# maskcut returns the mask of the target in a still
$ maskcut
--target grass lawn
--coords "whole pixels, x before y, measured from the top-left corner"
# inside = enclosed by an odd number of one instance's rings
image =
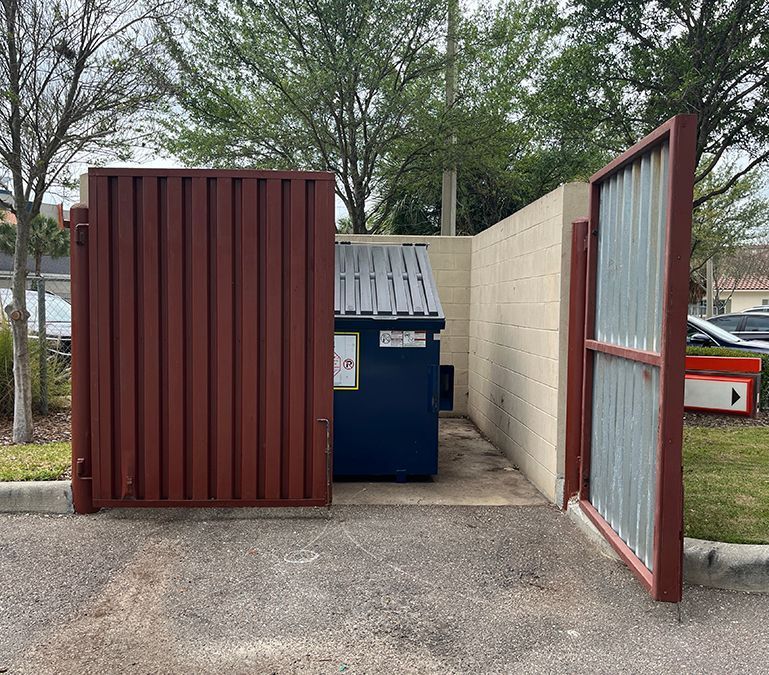
[[[769,544],[769,428],[742,426],[714,428],[708,427],[686,426],[684,433],[684,483],[685,493],[684,516],[686,536],[709,540],[737,543]]]
[[[52,442],[54,443],[39,444],[0,446],[0,481],[56,480],[60,478],[71,462],[71,446],[69,442]]]

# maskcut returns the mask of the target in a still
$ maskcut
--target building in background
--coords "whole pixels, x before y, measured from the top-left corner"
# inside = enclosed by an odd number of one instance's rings
[[[717,313],[741,312],[749,308],[762,305],[769,305],[769,245],[744,246],[733,255],[716,265],[715,276],[715,292],[714,305]]]
[[[69,301],[71,296],[70,287],[70,264],[69,255],[60,257],[42,256],[40,268],[42,276],[46,278],[46,288]],[[13,212],[13,197],[10,191],[0,186],[0,213],[5,221],[15,224],[16,218]],[[0,288],[9,288],[13,263],[13,257],[9,254],[0,252]],[[60,210],[60,205],[51,203],[42,203],[41,208],[41,215],[59,222]],[[31,274],[35,269],[35,261],[34,256],[28,256],[27,269]],[[63,213],[63,219],[67,222],[69,215],[67,209]]]

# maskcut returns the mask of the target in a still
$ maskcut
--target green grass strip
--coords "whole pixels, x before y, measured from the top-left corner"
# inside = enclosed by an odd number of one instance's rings
[[[685,428],[684,440],[685,536],[725,542],[764,544],[769,543],[769,427],[736,427],[714,428],[690,426]]]
[[[0,481],[18,481],[55,480],[59,479],[71,463],[71,444],[67,442],[53,442],[55,443],[40,444],[0,446]]]

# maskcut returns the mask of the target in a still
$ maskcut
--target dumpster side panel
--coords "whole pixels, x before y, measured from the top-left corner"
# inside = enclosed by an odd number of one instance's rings
[[[336,326],[338,332],[358,331],[360,335],[358,386],[357,390],[338,390],[334,392],[335,420],[334,453],[334,477],[353,476],[420,476],[436,474],[438,469],[439,341],[435,339],[437,331],[415,324],[411,326],[426,333],[426,346],[416,348],[386,348],[380,346],[380,330],[402,330],[405,324],[397,322],[383,322],[375,328],[361,328],[354,323],[337,319]]]

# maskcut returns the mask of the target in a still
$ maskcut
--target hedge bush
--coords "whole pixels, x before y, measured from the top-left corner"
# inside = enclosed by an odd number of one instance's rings
[[[769,410],[769,354],[765,354],[753,353],[741,350],[719,347],[686,347],[686,354],[690,356],[715,356],[751,358],[761,358],[762,362],[761,383],[759,401],[759,408],[762,410]]]

